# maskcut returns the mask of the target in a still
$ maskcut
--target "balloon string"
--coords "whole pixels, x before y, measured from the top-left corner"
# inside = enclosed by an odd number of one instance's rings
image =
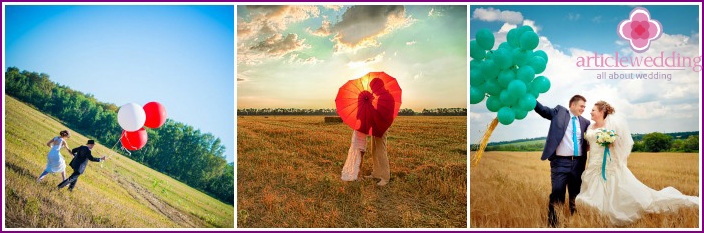
[[[497,127],[498,123],[498,118],[495,118],[487,128],[487,130],[483,136],[483,137],[480,143],[478,151],[475,154],[471,160],[472,160],[472,167],[476,166],[480,160],[485,150],[488,143],[490,137],[496,127]]]
[[[123,137],[127,140],[130,145],[132,144],[130,143],[129,142],[129,138],[125,137],[125,132],[122,132],[120,138],[119,137],[117,141],[110,149],[110,150],[114,150],[115,146],[117,146],[120,142]],[[124,147],[125,146],[120,146],[119,150],[120,149],[124,151],[130,156],[131,156],[131,152]]]

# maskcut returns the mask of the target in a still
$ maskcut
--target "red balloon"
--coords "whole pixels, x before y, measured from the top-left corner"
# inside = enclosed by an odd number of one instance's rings
[[[123,129],[122,135],[120,140],[124,148],[131,151],[138,150],[142,148],[146,145],[148,138],[146,130],[143,128],[140,129],[132,132],[124,131]]]
[[[145,104],[143,108],[145,112],[146,116],[146,120],[144,126],[151,128],[157,128],[161,126],[166,122],[167,116],[165,108],[160,103],[156,102],[150,102]]]

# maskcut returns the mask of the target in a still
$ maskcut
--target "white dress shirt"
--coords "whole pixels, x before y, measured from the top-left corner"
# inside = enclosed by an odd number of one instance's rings
[[[572,138],[573,136],[573,128],[572,117],[576,117],[570,110],[570,116],[566,130],[561,142],[558,146],[556,150],[556,155],[561,156],[574,156],[574,143]],[[582,149],[582,134],[578,116],[575,122],[577,124],[576,129],[577,130],[576,134],[578,142],[579,148],[580,150]],[[579,157],[583,154],[581,150],[580,152],[579,150]]]

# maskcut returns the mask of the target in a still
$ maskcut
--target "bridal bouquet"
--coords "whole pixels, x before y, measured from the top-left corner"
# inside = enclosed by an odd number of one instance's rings
[[[608,145],[612,143],[616,140],[618,136],[615,132],[614,130],[610,130],[601,128],[603,129],[599,129],[596,135],[596,142],[600,145],[605,146],[603,147],[608,147]]]
[[[600,128],[596,134],[596,141],[597,143],[605,148],[603,157],[602,166],[602,177],[606,182],[606,169],[607,157],[610,157],[609,145],[615,142],[618,136],[615,132],[614,130]]]

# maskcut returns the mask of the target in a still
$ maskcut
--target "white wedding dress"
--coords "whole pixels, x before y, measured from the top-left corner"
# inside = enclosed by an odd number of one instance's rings
[[[615,130],[618,137],[610,149],[610,156],[607,156],[605,170],[605,181],[602,175],[602,167],[605,148],[595,142],[597,130],[590,126],[586,132],[586,138],[589,142],[590,150],[587,167],[582,176],[581,191],[576,198],[577,202],[595,208],[602,213],[608,216],[611,222],[616,225],[623,225],[631,223],[640,218],[643,213],[658,213],[675,211],[681,207],[698,207],[700,203],[699,197],[684,195],[673,187],[668,187],[658,191],[646,186],[635,177],[627,167],[627,160],[633,145],[633,141],[628,126],[623,119],[615,114],[606,117],[604,128]]]
[[[353,130],[350,148],[349,148],[347,157],[342,170],[341,179],[344,181],[352,181],[357,180],[361,165],[362,155],[366,150],[367,141],[366,140],[367,135],[358,131]]]
[[[61,147],[64,141],[61,137],[55,137],[53,141],[54,144],[52,145],[50,150],[47,156],[47,164],[44,172],[51,173],[61,172],[65,171],[66,164],[64,159],[60,152]]]

